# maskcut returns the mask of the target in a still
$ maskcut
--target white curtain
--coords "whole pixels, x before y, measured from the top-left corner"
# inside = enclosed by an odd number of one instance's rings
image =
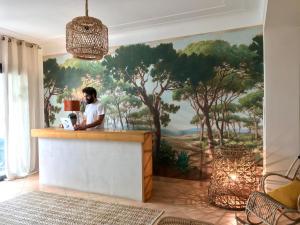
[[[2,73],[0,73],[0,137],[4,138],[5,158],[5,171],[8,179],[14,179],[26,176],[38,170],[38,157],[37,140],[31,137],[30,132],[32,128],[39,128],[43,125],[42,110],[42,71],[42,54],[40,49],[35,45],[29,46],[25,42],[16,40],[12,38],[3,37],[0,41],[0,62],[2,62]]]

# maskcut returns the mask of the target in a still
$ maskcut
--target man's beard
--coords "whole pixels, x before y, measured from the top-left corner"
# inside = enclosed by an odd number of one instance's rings
[[[93,103],[94,102],[94,98],[93,97],[90,99],[86,99],[86,103],[89,104]]]

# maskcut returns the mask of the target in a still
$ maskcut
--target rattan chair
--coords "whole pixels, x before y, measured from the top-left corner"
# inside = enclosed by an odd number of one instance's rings
[[[268,178],[276,176],[284,179],[288,181],[292,181],[295,179],[300,178],[300,154],[295,160],[285,175],[274,173],[268,173],[262,177],[260,186],[261,192],[256,191],[252,193],[249,197],[247,202],[245,211],[246,219],[242,219],[241,217],[237,216],[236,217],[237,224],[247,224],[251,225],[253,224],[258,225],[256,224],[278,225],[282,218],[286,224],[295,225],[300,223],[300,195],[298,198],[298,209],[291,209],[280,203],[266,194],[266,190],[265,185]]]

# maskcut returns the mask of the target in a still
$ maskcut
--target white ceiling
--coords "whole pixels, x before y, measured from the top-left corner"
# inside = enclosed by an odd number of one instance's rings
[[[153,33],[156,38],[159,32],[166,32],[171,27],[178,31],[174,24],[180,24],[184,27],[195,26],[188,31],[182,30],[182,35],[187,35],[194,32],[205,32],[215,30],[211,28],[216,26],[216,29],[223,29],[220,24],[224,24],[224,29],[244,26],[255,25],[262,24],[263,20],[264,0],[89,0],[89,15],[101,19],[103,23],[109,27],[110,43],[115,44],[120,44],[116,39],[121,39],[130,34],[136,36],[139,30],[142,36],[148,28],[148,33],[147,37]],[[0,0],[0,33],[4,33],[43,45],[47,45],[55,40],[63,40],[65,35],[65,24],[77,16],[84,15],[84,0]],[[195,20],[202,27],[201,21],[208,21],[209,18],[212,21],[211,26],[205,25],[207,28],[201,30],[195,24]],[[169,35],[172,35],[174,31],[169,30]],[[158,38],[167,37],[167,34]]]

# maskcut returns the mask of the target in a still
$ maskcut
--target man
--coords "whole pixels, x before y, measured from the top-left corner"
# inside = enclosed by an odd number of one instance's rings
[[[92,87],[87,87],[82,90],[82,91],[84,95],[84,98],[86,102],[86,106],[84,114],[84,118],[83,122],[79,125],[75,125],[75,130],[85,130],[91,128],[99,129],[103,129],[104,127],[104,122],[105,112],[104,108],[100,103],[97,98],[97,94],[96,90]]]

